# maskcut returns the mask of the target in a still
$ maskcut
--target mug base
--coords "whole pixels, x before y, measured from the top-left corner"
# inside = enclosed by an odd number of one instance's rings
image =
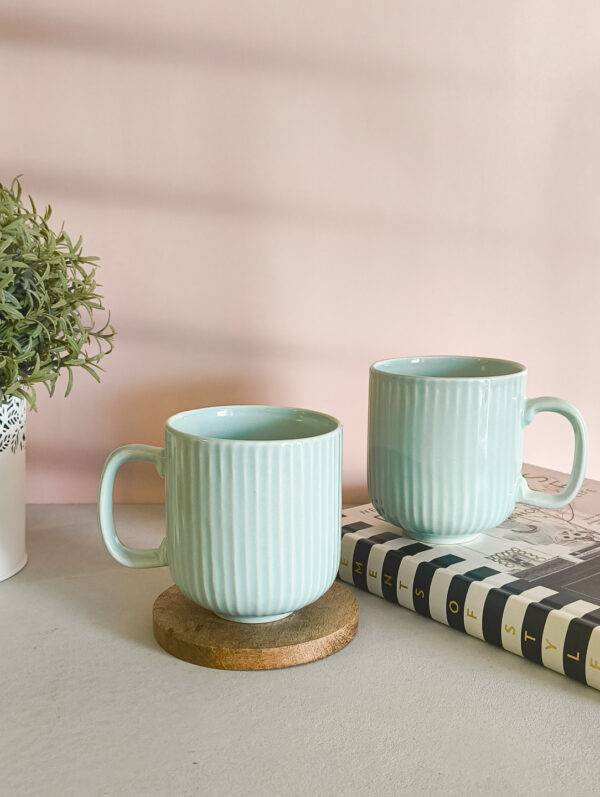
[[[222,614],[218,612],[212,612],[222,619],[232,622],[241,623],[268,623],[283,619],[291,615],[293,612],[266,616],[234,616]]]
[[[482,532],[477,532],[473,534],[465,535],[444,535],[443,537],[434,533],[427,533],[415,532],[408,530],[403,527],[402,529],[405,536],[418,541],[435,545],[447,545],[466,544],[475,540],[479,537]]]
[[[155,639],[162,648],[175,657],[196,665],[226,670],[267,670],[305,664],[331,655],[346,646],[355,635],[358,619],[358,599],[346,585],[335,582],[325,594],[311,604],[300,608],[279,622],[262,622],[255,624],[229,622],[216,616],[213,612],[194,603],[183,595],[175,585],[158,595],[153,608],[153,628]]]

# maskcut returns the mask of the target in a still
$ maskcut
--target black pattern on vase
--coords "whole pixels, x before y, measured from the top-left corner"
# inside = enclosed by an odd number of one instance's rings
[[[13,453],[23,449],[25,445],[25,426],[26,408],[25,403],[22,399],[13,396],[8,398],[8,400],[0,405],[0,453],[9,450]]]

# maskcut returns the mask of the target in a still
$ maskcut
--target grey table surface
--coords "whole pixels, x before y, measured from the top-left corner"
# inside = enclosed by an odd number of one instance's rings
[[[380,795],[555,795],[594,795],[600,792],[600,693],[548,670],[357,590],[360,604],[359,631],[349,646],[330,658],[296,668],[259,672],[226,672],[196,667],[168,656],[153,640],[151,614],[154,597],[172,583],[168,569],[130,570],[116,564],[101,545],[93,505],[28,507],[28,565],[20,574],[0,584],[0,623],[2,629],[0,795],[100,796],[105,795]],[[157,543],[162,535],[164,508],[156,505],[123,505],[116,509],[117,525],[125,542],[142,547]]]

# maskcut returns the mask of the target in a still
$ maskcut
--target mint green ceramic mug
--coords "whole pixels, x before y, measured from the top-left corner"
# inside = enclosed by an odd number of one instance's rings
[[[117,561],[129,567],[154,567],[168,564],[176,585],[189,599],[227,619],[247,623],[275,621],[316,600],[330,588],[336,576],[340,557],[342,427],[335,418],[310,410],[252,405],[204,408],[176,414],[165,422],[165,448],[143,445],[127,445],[110,453],[101,476],[98,504],[100,530],[108,550]],[[130,459],[151,462],[165,479],[166,511],[166,537],[157,549],[133,550],[121,544],[114,527],[112,500],[113,485],[117,469]]]
[[[574,498],[584,478],[587,453],[587,439],[584,421],[576,408],[562,399],[549,397],[526,399],[526,367],[515,362],[475,357],[412,357],[378,361],[370,369],[368,453],[368,488],[372,503],[383,517],[419,540],[441,543],[466,542],[484,530],[496,527],[508,517],[517,502],[552,508],[564,506]],[[524,427],[541,411],[557,412],[567,418],[575,433],[575,453],[572,471],[567,487],[556,495],[530,490],[521,474]]]

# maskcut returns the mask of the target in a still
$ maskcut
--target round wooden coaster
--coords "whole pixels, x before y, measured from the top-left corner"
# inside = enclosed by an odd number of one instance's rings
[[[329,656],[347,645],[355,636],[358,619],[358,600],[347,587],[336,582],[319,600],[280,620],[268,623],[247,624],[228,621],[197,605],[185,597],[176,586],[172,586],[158,596],[153,606],[153,621],[154,635],[158,643],[173,656],[198,665],[227,670],[259,670],[280,668],[302,664]]]

